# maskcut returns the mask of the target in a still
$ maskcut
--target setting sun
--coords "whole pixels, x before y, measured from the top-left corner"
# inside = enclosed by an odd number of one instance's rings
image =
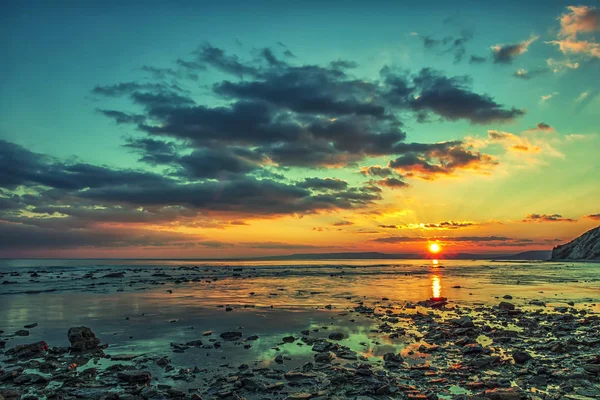
[[[431,243],[429,246],[429,251],[434,254],[440,252],[441,248],[439,244],[435,243]]]

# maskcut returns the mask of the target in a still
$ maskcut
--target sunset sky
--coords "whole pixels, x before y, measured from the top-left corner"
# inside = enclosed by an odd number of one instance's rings
[[[563,1],[454,1],[286,2],[264,1],[207,3],[191,1],[98,1],[18,2],[0,5],[0,210],[0,257],[236,257],[298,253],[365,251],[424,253],[431,242],[439,242],[443,252],[510,253],[551,248],[600,224],[600,12],[597,0],[570,4]]]

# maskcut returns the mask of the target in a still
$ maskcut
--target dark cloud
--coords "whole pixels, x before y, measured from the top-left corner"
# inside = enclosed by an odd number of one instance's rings
[[[380,180],[375,181],[374,183],[380,186],[384,186],[393,189],[405,188],[410,186],[410,185],[403,181],[397,178],[391,177],[393,178],[387,178]]]
[[[227,97],[248,100],[259,100],[268,102],[276,106],[289,109],[301,113],[340,115],[354,114],[381,117],[385,116],[385,107],[379,104],[375,104],[367,97],[376,89],[369,84],[360,81],[344,79],[343,73],[333,70],[312,66],[288,67],[284,73],[269,74],[264,80],[237,82],[224,81],[215,85],[213,90],[218,94]]]
[[[288,65],[283,61],[278,59],[274,54],[271,49],[267,48],[263,48],[260,52],[260,56],[267,62],[269,66],[274,67],[283,67]]]
[[[462,143],[450,142],[441,142],[443,143],[431,144],[426,146],[422,144],[415,144],[414,148],[422,151],[419,153],[415,151],[407,153],[389,162],[389,167],[403,173],[408,177],[415,176],[424,179],[430,180],[454,173],[457,170],[476,170],[485,171],[498,163],[491,156],[483,154],[477,151],[467,149]]]
[[[147,186],[165,182],[165,178],[156,174],[123,169],[114,169],[82,163],[65,163],[48,156],[31,152],[22,147],[12,143],[0,140],[0,187],[12,189],[22,185],[40,185],[60,189],[81,189],[125,185],[131,182],[135,182],[141,186]]]
[[[299,244],[280,242],[272,242],[268,241],[266,242],[242,242],[238,243],[239,245],[250,248],[263,249],[286,249],[290,250],[301,249],[309,249],[330,248],[325,246],[319,246],[313,245]]]
[[[469,59],[469,63],[472,64],[482,64],[486,62],[488,58],[475,55],[471,55]]]
[[[490,97],[472,92],[469,88],[470,79],[464,76],[448,78],[433,70],[424,69],[413,79],[420,89],[418,96],[410,101],[411,109],[422,112],[432,112],[444,119],[453,121],[461,119],[467,120],[474,124],[487,124],[495,122],[509,122],[525,114],[524,110],[514,108],[508,109],[497,103]]]
[[[422,242],[432,241],[455,242],[519,242],[525,240],[528,244],[532,241],[528,239],[517,239],[500,236],[462,236],[454,237],[446,236],[424,237],[391,236],[389,237],[384,237],[373,239],[373,241],[383,243],[399,243]]]
[[[513,60],[527,51],[529,46],[536,40],[539,38],[537,37],[531,37],[530,39],[514,44],[510,44],[496,45],[492,47],[492,55],[494,63],[500,63],[507,64],[512,63]]]
[[[165,79],[169,78],[176,79],[188,79],[196,81],[200,78],[196,73],[191,73],[188,71],[183,71],[175,70],[171,68],[162,68],[151,66],[146,65],[142,67],[141,66],[141,70],[147,73],[152,77],[156,79]]]
[[[537,129],[544,131],[554,131],[554,129],[549,125],[543,122],[541,122],[536,125],[537,127]]]
[[[350,221],[348,221],[344,220],[346,221],[341,221],[333,223],[332,225],[337,227],[344,226],[349,226],[354,225],[354,223]]]
[[[0,250],[39,249],[64,249],[88,247],[95,248],[117,248],[134,246],[141,247],[179,246],[186,247],[198,245],[203,241],[198,236],[162,231],[156,231],[145,229],[125,228],[106,228],[96,227],[87,229],[68,229],[58,230],[22,224],[4,222],[0,221]]]
[[[423,44],[426,49],[434,49],[442,54],[449,53],[453,55],[455,64],[461,62],[464,58],[466,54],[466,45],[473,37],[473,32],[465,29],[457,36],[449,36],[439,39],[435,39],[430,36],[423,36]]]
[[[394,174],[393,170],[387,167],[373,166],[369,166],[371,167],[362,167],[360,171],[361,174],[365,176],[376,176],[384,178]]]
[[[358,65],[356,62],[347,60],[337,60],[330,62],[330,64],[331,68],[336,69],[353,69],[358,67]]]
[[[528,214],[522,222],[576,222],[575,219],[566,218],[559,214]]]
[[[318,190],[345,190],[348,186],[348,182],[340,179],[334,178],[305,178],[305,180],[296,184],[296,186],[307,189]]]
[[[260,75],[260,69],[240,61],[239,57],[235,55],[229,55],[222,49],[214,47],[209,44],[204,44],[195,52],[199,62],[209,65],[223,72],[231,74],[241,78],[248,76],[255,77]]]
[[[118,124],[144,124],[147,118],[143,115],[137,114],[130,114],[125,112],[114,110],[96,109],[96,111],[113,120]]]
[[[588,219],[600,221],[600,214],[588,214],[590,215],[586,215],[585,218],[589,218]]]
[[[168,85],[161,83],[148,83],[124,82],[111,85],[97,86],[92,89],[92,93],[94,94],[111,97],[116,97],[133,94],[133,93],[143,91],[157,92],[170,91],[177,91],[181,92],[185,90],[176,85]]]
[[[194,71],[203,71],[207,69],[206,65],[199,63],[195,61],[187,61],[180,58],[176,59],[176,64],[186,69]]]

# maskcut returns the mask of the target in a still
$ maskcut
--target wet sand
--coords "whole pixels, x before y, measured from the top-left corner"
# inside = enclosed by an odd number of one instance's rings
[[[250,399],[319,398],[459,398],[476,395],[491,398],[596,398],[600,396],[599,367],[600,264],[587,263],[518,263],[455,261],[362,261],[260,263],[137,262],[126,265],[122,262],[4,262],[0,269],[0,348],[0,393],[6,398],[124,398],[246,398]],[[102,343],[82,352],[69,351],[68,328],[88,326]],[[11,348],[44,340],[51,350],[23,356]],[[130,382],[125,371],[147,371]]]

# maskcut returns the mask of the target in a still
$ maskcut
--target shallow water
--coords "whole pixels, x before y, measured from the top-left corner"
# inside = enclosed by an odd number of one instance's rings
[[[25,325],[37,322],[39,326],[30,330],[30,336],[9,338],[6,347],[43,339],[54,346],[67,346],[66,333],[70,326],[89,326],[103,342],[109,344],[108,354],[131,353],[170,356],[175,364],[212,370],[235,368],[241,363],[274,367],[273,358],[279,354],[290,356],[285,366],[300,365],[312,356],[311,348],[298,342],[282,345],[281,337],[292,335],[298,337],[301,329],[320,330],[310,335],[326,337],[331,331],[342,331],[347,337],[339,343],[362,355],[375,360],[388,351],[407,351],[420,343],[401,339],[391,339],[371,331],[376,323],[366,316],[357,317],[345,311],[361,302],[370,306],[393,304],[394,308],[434,297],[447,297],[450,303],[459,305],[496,304],[503,295],[510,294],[515,304],[527,307],[531,299],[541,300],[551,306],[573,301],[577,308],[600,312],[600,263],[503,262],[469,261],[391,260],[260,262],[226,262],[115,260],[0,260],[0,281],[11,282],[0,286],[0,328],[6,337]],[[210,350],[193,348],[181,354],[171,353],[169,342],[181,343],[200,338],[206,343],[220,333],[238,329],[246,336],[259,335],[250,349],[225,342],[220,349]],[[119,271],[125,273],[125,278],[106,278],[106,274]],[[210,337],[202,337],[201,332],[209,330],[215,333]],[[225,312],[226,305],[234,309]],[[21,276],[10,276],[17,271]]]

